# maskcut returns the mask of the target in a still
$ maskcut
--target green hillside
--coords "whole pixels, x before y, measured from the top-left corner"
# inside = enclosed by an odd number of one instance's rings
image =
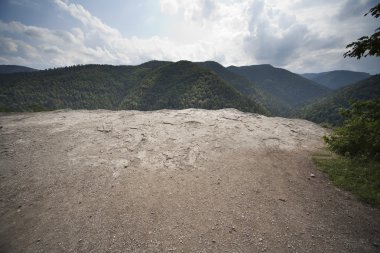
[[[214,74],[190,62],[179,62],[175,63],[158,61],[152,61],[136,66],[84,65],[26,73],[0,74],[0,111],[24,111],[51,110],[64,108],[81,109],[127,109],[150,110],[169,108],[175,109],[192,107],[210,109],[214,109],[231,107],[244,111],[266,113],[265,109],[257,103],[243,96],[231,86]]]
[[[371,75],[367,73],[363,72],[358,72],[343,70],[335,70],[337,71],[333,71],[318,73],[308,73],[302,74],[302,76],[317,83],[321,84],[331,89],[335,90],[348,85],[353,84],[362,80],[369,78]]]
[[[151,72],[142,79],[140,84],[131,89],[121,105],[126,108],[145,110],[153,110],[163,108],[175,109],[192,108],[218,109],[232,107],[244,111],[248,111],[262,113],[268,113],[262,106],[242,95],[226,82],[219,78],[216,74],[202,68],[191,62],[184,61],[179,62],[163,66]]]
[[[136,84],[150,68],[145,68],[125,66],[91,65],[77,66],[27,73],[0,75],[0,108],[4,111],[52,110],[61,108],[84,109],[118,109],[121,101],[125,96],[128,89]]]
[[[228,67],[229,70],[240,75],[244,76],[251,81],[256,84],[259,89],[273,96],[278,101],[292,108],[297,107],[310,102],[320,97],[327,95],[331,90],[323,86],[284,69],[276,68],[267,64],[265,65],[257,65],[237,67],[235,66]]]
[[[205,62],[197,62],[196,64],[201,67],[212,71],[225,81],[227,82],[240,92],[242,94],[258,102],[266,108],[268,109],[271,115],[280,116],[287,116],[292,109],[286,104],[280,101],[270,94],[262,90],[258,89],[257,85],[250,81],[245,77],[229,70],[223,66],[216,62],[212,61],[207,61]]]
[[[350,100],[355,100],[378,99],[380,98],[380,75],[375,75],[367,79],[351,85],[345,87],[337,90],[332,94],[313,103],[305,107],[300,111],[298,115],[303,118],[319,123],[325,122],[330,124],[336,125],[341,123],[342,119],[339,113],[339,108],[348,108]]]

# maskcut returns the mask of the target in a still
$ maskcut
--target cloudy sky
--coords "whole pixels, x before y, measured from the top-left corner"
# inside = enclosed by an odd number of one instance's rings
[[[0,64],[13,64],[29,66],[40,69],[86,63],[136,65],[152,59],[177,61],[182,59],[194,61],[214,60],[226,66],[235,65],[272,64],[298,73],[327,71],[337,69],[346,69],[380,74],[380,58],[370,57],[361,60],[342,58],[346,45],[364,35],[370,35],[380,26],[380,22],[371,16],[363,17],[365,13],[379,1],[371,0],[176,0],[39,0],[0,0]]]

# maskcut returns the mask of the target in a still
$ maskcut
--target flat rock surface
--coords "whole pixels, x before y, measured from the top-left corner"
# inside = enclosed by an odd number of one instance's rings
[[[326,176],[312,164],[311,154],[325,148],[321,137],[326,133],[323,128],[304,120],[273,118],[226,109],[214,111],[189,109],[176,111],[166,110],[151,112],[125,111],[60,111],[37,113],[0,114],[0,252],[375,252],[380,250],[380,211],[358,201],[351,195],[332,186]]]

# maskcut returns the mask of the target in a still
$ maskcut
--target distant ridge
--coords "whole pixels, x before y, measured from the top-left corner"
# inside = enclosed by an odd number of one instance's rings
[[[283,103],[291,107],[296,107],[310,102],[320,97],[327,95],[331,90],[328,88],[289,71],[281,68],[276,68],[269,64],[260,65],[242,66],[241,67],[231,66],[227,68],[229,70],[240,75],[244,76],[257,85],[257,87],[265,92],[270,94]]]
[[[337,90],[328,96],[320,99],[302,109],[298,116],[317,123],[324,123],[322,122],[330,123],[334,125],[338,125],[343,121],[339,113],[339,108],[348,108],[350,100],[380,99],[380,75],[375,75],[366,79],[350,85],[344,87]]]
[[[207,61],[203,62],[196,62],[197,65],[201,67],[212,71],[225,81],[232,85],[235,88],[242,94],[261,104],[270,111],[272,115],[287,116],[291,110],[290,106],[277,99],[271,94],[261,89],[253,82],[244,76],[234,72],[225,67],[218,63],[213,61]]]
[[[356,83],[357,82],[368,78],[371,76],[369,73],[344,70],[337,70],[333,71],[317,73],[308,73],[302,74],[302,76],[310,80],[314,81],[327,87],[331,89],[338,89],[345,86]]]
[[[23,66],[15,65],[0,65],[0,74],[8,74],[13,73],[26,72],[30,72],[37,71],[39,70]]]

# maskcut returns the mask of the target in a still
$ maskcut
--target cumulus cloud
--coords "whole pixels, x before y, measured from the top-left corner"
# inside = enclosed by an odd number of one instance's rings
[[[244,48],[253,63],[270,63],[274,65],[287,68],[297,72],[314,71],[325,71],[342,68],[370,71],[374,73],[380,71],[374,62],[380,63],[380,59],[366,60],[361,62],[344,59],[342,55],[345,51],[345,46],[362,34],[369,31],[371,26],[363,16],[373,1],[364,0],[358,1],[348,0],[344,2],[327,1],[309,2],[296,0],[282,1],[281,6],[273,0],[257,0],[252,2],[248,12],[250,13],[248,34],[245,38]]]
[[[18,46],[16,42],[9,38],[0,38],[0,43],[1,47],[4,51],[2,52],[6,53],[8,52],[10,53],[14,53],[18,52]]]
[[[162,12],[167,13],[165,14],[173,15],[177,14],[179,7],[179,5],[177,1],[175,0],[161,0],[160,3],[160,7]]]
[[[186,59],[195,61],[199,60],[220,59],[226,59],[223,55],[227,50],[223,45],[234,46],[224,39],[221,39],[232,36],[229,32],[224,30],[222,26],[213,24],[207,27],[203,24],[196,24],[197,20],[202,19],[194,14],[199,10],[204,17],[210,16],[212,4],[208,3],[211,0],[200,1],[188,5],[180,10],[185,13],[185,18],[186,22],[193,22],[195,29],[200,29],[202,32],[212,27],[214,31],[207,40],[197,38],[196,40],[187,42],[178,41],[165,37],[154,36],[150,38],[144,39],[136,37],[125,37],[117,30],[107,25],[98,18],[94,16],[80,5],[60,0],[55,0],[56,5],[62,10],[80,22],[83,27],[75,27],[68,31],[54,30],[40,27],[30,26],[17,22],[10,22],[8,23],[0,21],[0,32],[5,32],[19,36],[24,36],[25,40],[33,44],[42,57],[39,63],[49,62],[52,65],[64,65],[90,63],[137,64],[151,59],[176,60]],[[220,24],[227,25],[224,21]],[[19,55],[23,58],[27,55]]]
[[[182,12],[183,15],[186,20],[198,21],[210,17],[217,4],[212,0],[160,0],[160,4],[161,10],[165,13],[172,15],[178,14],[178,12]]]
[[[37,49],[21,40],[19,40],[7,37],[2,37],[4,38],[0,38],[0,53],[2,57],[2,58],[9,59],[17,59],[16,63],[17,62],[27,62],[27,60],[32,59],[34,59],[33,58],[38,60],[40,58],[40,54],[39,54]],[[5,61],[8,62],[12,62],[9,60]]]
[[[153,59],[174,61],[184,59],[195,61],[215,60],[225,65],[243,65],[268,63],[298,72],[323,71],[340,68],[345,68],[378,72],[377,60],[352,61],[342,57],[346,45],[364,33],[373,29],[361,12],[374,2],[367,0],[336,2],[338,1],[264,0],[219,1],[213,0],[160,0],[160,11],[171,20],[166,36],[158,35],[146,38],[135,36],[124,36],[121,31],[108,25],[81,5],[72,3],[67,0],[53,0],[58,10],[76,20],[77,25],[67,30],[59,30],[29,25],[17,21],[5,22],[0,20],[0,63],[24,64],[36,67],[40,66],[45,67],[92,63],[125,64],[138,64]]]
[[[250,16],[249,23],[249,33],[245,38],[245,47],[247,54],[253,61],[260,62],[265,62],[273,64],[277,66],[286,66],[290,65],[297,59],[301,57],[307,57],[310,53],[322,48],[334,47],[334,42],[338,41],[336,37],[323,38],[318,34],[309,29],[307,25],[299,21],[295,15],[276,8],[276,6],[271,5],[270,1],[262,1],[254,1],[249,9]]]
[[[83,36],[78,36],[80,29],[78,28],[72,31],[59,31],[38,27],[25,25],[19,22],[14,22],[6,23],[0,21],[0,31],[6,31],[11,35],[22,36],[23,40],[17,40],[11,37],[5,38],[7,43],[15,43],[19,48],[23,49],[16,52],[7,51],[7,53],[12,57],[18,56],[18,60],[16,63],[20,62],[31,61],[39,65],[43,65],[47,62],[54,66],[60,66],[85,63],[96,61],[100,62],[108,58],[107,52],[104,48],[98,47],[93,48],[87,47]]]
[[[82,6],[78,4],[71,4],[66,2],[62,0],[54,0],[54,1],[62,10],[66,11],[74,18],[78,20],[84,25],[94,31],[95,31],[103,36],[120,37],[121,37],[121,35],[119,31],[105,24],[98,18],[94,16]]]
[[[346,0],[345,2],[340,9],[338,14],[337,17],[341,20],[351,19],[353,17],[359,17],[365,13],[367,13],[369,9],[373,7],[377,4],[378,4],[378,0]]]

